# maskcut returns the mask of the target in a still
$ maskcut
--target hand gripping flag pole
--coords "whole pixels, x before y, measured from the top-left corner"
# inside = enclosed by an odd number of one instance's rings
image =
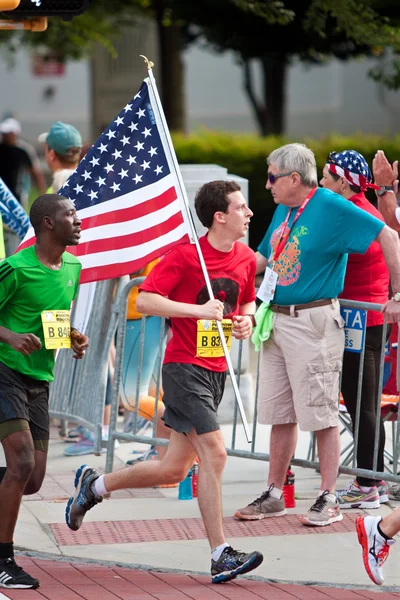
[[[198,239],[186,192],[176,156],[158,92],[155,79],[152,72],[153,63],[146,58],[145,56],[141,55],[145,62],[148,70],[148,82],[152,108],[156,114],[157,121],[160,123],[160,136],[164,137],[165,147],[169,152],[169,157],[173,164],[177,177],[181,195],[185,206],[191,231],[191,242],[195,244],[210,299],[215,299],[207,269]],[[239,389],[237,383],[230,355],[227,346],[221,322],[217,321],[217,327],[225,356],[243,426],[248,443],[252,443],[252,439],[248,425]]]

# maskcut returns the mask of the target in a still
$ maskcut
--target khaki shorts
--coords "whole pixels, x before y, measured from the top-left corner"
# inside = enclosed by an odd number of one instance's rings
[[[281,424],[298,423],[302,431],[317,431],[338,425],[339,387],[344,347],[344,322],[340,314],[339,302],[335,299],[331,305],[300,310],[296,317],[274,312],[272,336],[262,345],[261,352],[258,409],[258,421],[263,424]]]

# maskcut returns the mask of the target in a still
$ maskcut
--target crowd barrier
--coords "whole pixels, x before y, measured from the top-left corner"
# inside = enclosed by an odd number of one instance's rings
[[[155,445],[167,445],[167,440],[156,438],[157,402],[155,406],[152,435],[137,435],[120,431],[117,426],[124,343],[125,342],[127,298],[132,288],[142,283],[144,279],[140,276],[126,284],[120,280],[100,282],[87,330],[90,340],[90,347],[83,361],[75,361],[69,352],[62,352],[56,363],[56,380],[51,386],[50,401],[51,416],[80,423],[95,432],[95,452],[100,453],[102,445],[107,448],[106,472],[112,471],[114,460],[114,441],[132,441]],[[347,323],[346,341],[347,347],[359,344],[360,360],[360,370],[355,375],[359,382],[354,440],[351,431],[351,423],[342,400],[340,416],[343,437],[342,459],[339,471],[354,476],[361,476],[400,482],[400,476],[397,472],[400,434],[398,404],[398,394],[388,398],[382,395],[384,373],[387,324],[383,326],[381,359],[382,365],[380,372],[375,437],[371,442],[374,446],[373,470],[359,469],[355,466],[359,434],[359,426],[363,361],[365,350],[365,336],[360,325],[364,324],[368,310],[381,311],[382,305],[340,299],[341,309],[347,311],[344,317],[352,316],[354,323]],[[237,447],[237,432],[242,426],[235,403],[232,413],[232,438],[227,450],[228,455],[264,461],[269,461],[269,454],[256,451],[258,430],[257,419],[257,407],[259,388],[259,354],[255,354],[257,365],[254,376],[254,398],[251,423],[252,441],[247,448]],[[108,442],[101,442],[101,432],[106,385],[109,349],[116,332],[116,355]],[[391,434],[385,449],[385,472],[377,471],[377,460],[380,424],[381,420],[391,424]],[[319,464],[314,436],[310,434],[310,447],[306,458],[293,457],[292,464],[306,468],[319,469]],[[142,318],[138,371],[137,398],[139,393],[141,364],[142,360],[146,320]],[[235,373],[240,390],[242,344],[239,344]],[[161,332],[158,353],[162,353],[164,338],[164,328]],[[158,372],[156,397],[161,384],[161,373]],[[138,418],[138,402],[136,401],[134,420]],[[399,379],[399,361],[397,361],[397,382]],[[361,311],[356,319],[354,311]]]
[[[85,427],[94,432],[94,453],[100,453],[102,445],[102,429],[108,369],[109,351],[116,330],[119,305],[119,295],[122,291],[125,281],[118,279],[102,281],[97,284],[95,296],[86,332],[90,339],[90,345],[83,360],[72,359],[72,351],[60,351],[55,364],[55,379],[50,386],[49,411],[51,417],[60,419],[65,422],[72,421]],[[74,308],[71,315],[71,323],[74,324]]]

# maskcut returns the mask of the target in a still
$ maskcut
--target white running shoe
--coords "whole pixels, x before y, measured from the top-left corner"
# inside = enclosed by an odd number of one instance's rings
[[[385,540],[378,531],[378,523],[381,521],[382,517],[367,516],[369,517],[358,517],[356,520],[356,525],[358,540],[363,550],[363,560],[365,569],[371,580],[378,585],[383,585],[384,579],[382,567],[389,554],[390,546],[396,543],[394,539]]]

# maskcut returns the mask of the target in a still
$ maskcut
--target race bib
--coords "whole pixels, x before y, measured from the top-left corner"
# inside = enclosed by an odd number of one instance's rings
[[[217,327],[217,322],[214,320],[197,320],[197,348],[196,357],[219,357],[224,356],[224,353]],[[221,322],[228,350],[231,348],[233,323],[230,319],[223,319]]]
[[[267,267],[265,271],[264,277],[258,291],[257,296],[263,303],[269,304],[272,300],[274,296],[278,277],[277,273],[273,271],[270,267]]]
[[[56,310],[54,311],[44,311],[41,315],[45,346],[46,349],[50,349],[71,348],[70,327],[70,310]]]

